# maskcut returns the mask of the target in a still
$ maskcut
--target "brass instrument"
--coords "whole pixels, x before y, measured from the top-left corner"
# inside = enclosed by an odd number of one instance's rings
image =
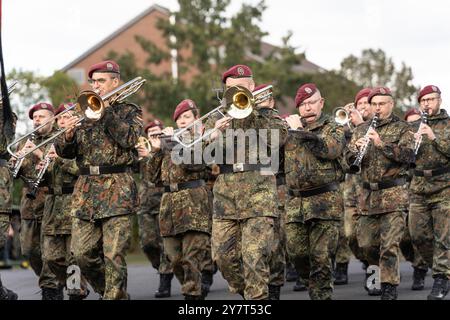
[[[423,124],[427,124],[428,117],[428,113],[426,109],[425,111],[421,112],[421,122],[419,126],[419,128],[417,132],[419,132]],[[415,142],[414,150],[414,154],[417,155],[423,139],[421,134],[418,139]]]
[[[35,180],[31,183],[31,187],[29,192],[26,195],[27,198],[34,200],[36,199],[36,195],[40,184],[43,179],[44,175],[48,168],[48,167],[52,161],[52,159],[49,155],[50,152],[52,148],[53,143],[49,149],[49,150],[44,158],[44,165],[39,171]]]
[[[17,86],[18,81],[13,82],[8,88],[7,93],[8,97],[15,89],[16,84]],[[1,94],[0,96],[0,106],[2,103],[2,99],[3,101]]]
[[[356,158],[356,159],[350,167],[350,172],[353,173],[359,173],[361,169],[361,164],[364,157],[367,152],[370,141],[368,135],[371,129],[375,129],[377,124],[379,115],[375,114],[363,138],[367,141],[366,142],[362,147],[359,152]]]
[[[197,133],[195,129],[205,120],[209,118],[214,114],[217,113],[224,117],[227,115],[234,119],[241,119],[245,118],[251,114],[254,106],[272,97],[273,95],[273,86],[270,85],[252,93],[251,91],[244,87],[240,86],[234,86],[227,89],[224,94],[224,98],[221,100],[221,104],[217,107],[198,119],[188,126],[178,131],[174,134],[173,139],[179,143],[184,147],[189,148],[201,141],[207,138],[218,129],[214,128],[202,134]],[[189,139],[182,139],[187,136],[189,135]]]
[[[74,110],[82,115],[76,125],[78,125],[85,120],[98,121],[104,114],[107,102],[110,106],[116,102],[121,102],[126,98],[139,90],[146,80],[141,77],[136,77],[107,94],[101,97],[95,92],[91,90],[85,90],[81,92],[77,99],[77,102],[62,112],[47,121],[28,134],[18,139],[17,139],[7,146],[7,150],[11,155],[19,160],[26,157],[34,151],[54,140],[71,128],[66,128],[62,130],[58,130],[55,134],[50,137],[36,146],[35,148],[20,156],[16,156],[12,150],[12,146],[16,145],[48,124],[64,114]]]
[[[149,152],[150,152],[152,148],[151,149],[151,144],[149,140],[145,137],[141,136],[138,138],[138,142],[135,147],[136,148],[140,146],[141,146],[145,147],[148,151]],[[144,158],[140,157],[138,159],[139,161],[143,159]]]
[[[337,124],[344,126],[347,125],[351,130],[351,122],[350,113],[353,112],[357,112],[361,118],[362,120],[362,117],[358,110],[355,107],[354,103],[350,103],[345,106],[336,108],[333,110],[334,120]]]
[[[15,163],[13,167],[11,168],[10,169],[12,173],[12,175],[14,179],[17,178],[19,172],[24,160],[24,157],[20,158],[18,158]],[[37,137],[36,136],[33,132],[30,136],[30,141],[35,141],[33,140]]]

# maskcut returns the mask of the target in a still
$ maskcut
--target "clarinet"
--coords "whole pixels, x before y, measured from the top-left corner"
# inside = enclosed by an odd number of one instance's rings
[[[367,152],[369,144],[370,144],[370,140],[368,137],[368,135],[371,129],[375,129],[378,121],[378,114],[375,114],[364,136],[366,140],[366,142],[362,147],[358,154],[356,159],[350,167],[350,172],[355,173],[359,173],[361,169],[361,164],[364,157]]]
[[[40,184],[43,178],[46,171],[47,171],[48,167],[52,161],[52,160],[47,153],[47,155],[44,159],[44,165],[40,170],[35,180],[31,183],[31,187],[29,192],[26,195],[27,198],[34,200],[36,199],[36,195]]]
[[[416,140],[414,148],[414,154],[417,155],[418,153],[418,151],[422,142],[422,136],[421,134],[417,140]],[[426,110],[423,112],[422,113],[421,122],[419,126],[418,133],[423,124],[427,124],[427,122],[428,114]]]

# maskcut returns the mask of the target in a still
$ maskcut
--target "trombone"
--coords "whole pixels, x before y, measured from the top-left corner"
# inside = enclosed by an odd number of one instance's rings
[[[211,117],[215,113],[219,113],[223,118],[227,115],[234,119],[242,119],[248,117],[252,112],[254,106],[272,97],[273,95],[273,86],[270,85],[252,93],[251,91],[244,87],[240,86],[233,86],[227,89],[224,94],[224,98],[220,101],[220,105],[195,121],[188,126],[178,131],[174,134],[173,139],[184,147],[189,148],[208,137],[218,129],[215,128],[211,129],[195,138],[196,135],[195,128],[199,128],[203,121]],[[187,143],[181,138],[190,132],[194,134],[194,139],[191,138]]]
[[[55,120],[67,112],[75,110],[82,115],[76,125],[87,119],[93,121],[98,121],[104,114],[107,102],[110,106],[116,102],[121,102],[131,95],[137,92],[146,81],[143,77],[136,77],[107,94],[103,96],[100,96],[92,90],[85,90],[81,92],[77,99],[77,102],[62,112],[47,121],[28,134],[18,139],[17,139],[7,146],[7,151],[15,158],[19,161],[43,146],[54,140],[71,128],[66,128],[62,130],[58,130],[56,133],[27,152],[19,156],[18,156],[12,151],[12,147],[34,134],[39,130]]]
[[[18,81],[13,82],[10,86],[9,86],[7,90],[7,94],[8,96],[16,89],[15,86],[17,85]],[[3,98],[0,94],[0,104],[1,106],[3,102]]]

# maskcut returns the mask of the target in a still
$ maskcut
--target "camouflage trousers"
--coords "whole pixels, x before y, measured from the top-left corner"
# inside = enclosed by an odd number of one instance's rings
[[[432,268],[433,272],[433,277],[439,275],[444,275],[450,280],[450,194],[450,188],[439,193],[429,196],[411,195],[409,218],[409,226],[415,254],[415,264],[425,264],[422,269]]]
[[[10,219],[9,214],[6,214],[0,213],[0,249],[4,249],[3,248],[5,245],[7,234],[7,232],[9,228],[10,223]]]
[[[101,219],[93,222],[82,220],[77,218],[73,218],[71,250],[82,273],[96,292],[103,295],[103,299],[108,300],[128,299],[127,288],[127,267],[125,259],[126,253],[130,246],[131,240],[131,232],[132,228],[130,215],[122,215]]]
[[[42,236],[42,257],[44,269],[47,268],[55,275],[59,283],[59,286],[54,288],[62,287],[66,285],[67,274],[67,270],[70,265],[76,265],[75,259],[70,250],[71,240],[71,234],[45,235]],[[81,284],[81,291],[74,293],[69,291],[69,294],[75,294],[80,295],[86,292],[87,284],[85,277],[81,276],[80,286]]]
[[[348,240],[348,245],[352,254],[359,260],[362,262],[367,262],[363,252],[360,247],[358,243],[357,236],[357,232],[359,225],[359,219],[360,215],[358,211],[357,207],[345,207],[344,224],[344,232],[345,236]]]
[[[217,262],[218,267],[228,284],[230,292],[242,294],[246,300],[259,300],[268,298],[268,287],[271,273],[270,264],[272,258],[275,239],[274,232],[275,217],[255,217],[242,220],[231,220],[213,219],[212,232],[212,248],[213,260]]]
[[[181,290],[184,295],[197,296],[201,296],[202,292],[201,288],[202,270],[206,261],[211,259],[210,243],[211,241],[210,235],[206,233],[194,231],[189,231],[178,235],[169,237],[163,237],[164,246],[169,260],[173,267],[173,270],[175,275],[182,285]]]
[[[287,251],[302,279],[309,279],[309,295],[312,300],[323,300],[332,298],[333,288],[333,273],[332,260],[336,252],[337,248],[339,233],[339,221],[334,221],[314,219],[303,223],[289,223],[286,225],[287,245]]]
[[[58,279],[48,266],[43,264],[42,255],[42,244],[41,223],[38,219],[28,220],[22,219],[21,224],[20,237],[22,253],[26,259],[28,259],[33,270],[39,278],[39,288],[57,288],[59,285]]]
[[[413,246],[408,225],[409,224],[408,219],[408,215],[405,220],[405,226],[402,238],[401,239],[399,246],[400,246],[400,250],[402,254],[406,261],[411,262],[412,266],[421,268],[422,266],[426,266],[426,264],[423,260],[419,259],[415,259],[414,249]],[[415,264],[418,263],[418,265]]]
[[[335,258],[335,262],[341,264],[348,264],[350,260],[352,253],[350,249],[349,242],[349,238],[345,233],[344,223],[344,219],[342,219],[339,223],[339,231],[337,248]]]
[[[269,284],[275,286],[283,286],[285,282],[286,258],[286,237],[285,228],[284,213],[281,211],[279,219],[274,218],[274,238],[272,252],[272,256],[270,260],[270,275]]]
[[[140,244],[141,248],[155,269],[159,271],[160,274],[166,274],[173,273],[173,269],[167,257],[167,255],[164,251],[163,240],[160,234],[159,223],[159,214],[138,213],[137,216],[138,220]]]
[[[368,262],[371,265],[378,265],[380,269],[380,275],[381,283],[389,283],[397,286],[400,282],[400,271],[399,267],[400,257],[400,242],[404,236],[405,222],[405,213],[400,211],[376,215],[362,215],[360,218],[360,225],[357,236],[359,244],[364,252]]]

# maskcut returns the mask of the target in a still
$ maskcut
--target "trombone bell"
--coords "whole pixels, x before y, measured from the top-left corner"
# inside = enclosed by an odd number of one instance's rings
[[[226,106],[228,110],[227,113],[233,118],[237,119],[241,119],[245,118],[251,114],[253,110],[254,102],[253,94],[247,89],[243,87],[239,86],[233,86],[226,90],[224,99]]]
[[[96,120],[100,119],[103,115],[105,107],[105,104],[102,99],[98,94],[91,90],[82,91],[77,99],[77,108],[79,109],[80,113],[84,113],[87,118],[91,120]]]

